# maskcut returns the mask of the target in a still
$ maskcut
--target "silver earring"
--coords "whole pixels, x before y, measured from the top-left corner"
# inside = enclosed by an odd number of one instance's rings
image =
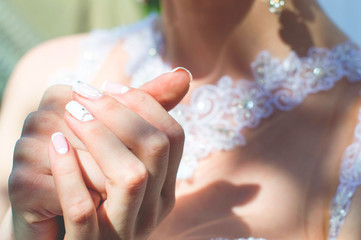
[[[269,11],[272,13],[279,15],[282,11],[284,7],[285,3],[285,0],[269,0],[269,4],[268,2],[269,7]]]

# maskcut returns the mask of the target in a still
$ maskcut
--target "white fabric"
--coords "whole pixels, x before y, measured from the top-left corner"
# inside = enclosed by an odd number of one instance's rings
[[[307,57],[301,58],[292,51],[286,60],[273,59],[267,51],[261,52],[251,66],[254,74],[254,81],[239,80],[235,81],[227,76],[222,77],[216,85],[204,85],[194,90],[189,106],[180,103],[170,114],[181,124],[185,131],[186,139],[183,158],[179,169],[178,178],[183,179],[191,177],[200,160],[216,150],[229,150],[240,145],[246,145],[246,140],[242,133],[243,128],[254,128],[258,126],[261,120],[270,116],[276,109],[286,111],[293,109],[303,102],[307,95],[331,89],[336,82],[345,76],[352,82],[361,81],[361,50],[350,41],[337,46],[332,50],[317,48],[311,48]],[[60,83],[71,84],[74,80],[90,81],[92,77],[101,66],[104,59],[115,44],[120,40],[124,40],[124,48],[130,59],[126,69],[127,74],[132,78],[132,86],[137,87],[163,73],[171,70],[170,65],[162,62],[163,42],[161,32],[157,29],[159,18],[154,14],[134,25],[102,31],[94,31],[84,45],[84,54],[77,71],[61,75],[53,81]],[[346,149],[340,172],[340,184],[332,203],[329,236],[329,240],[335,240],[346,215],[353,195],[357,186],[361,184],[361,112],[359,117],[360,123],[355,130],[355,143]],[[257,240],[251,237],[247,240]],[[214,240],[222,240],[221,237]]]

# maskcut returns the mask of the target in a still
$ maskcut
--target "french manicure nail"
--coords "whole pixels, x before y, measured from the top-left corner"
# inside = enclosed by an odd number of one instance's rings
[[[102,85],[102,90],[105,92],[112,94],[124,94],[130,90],[130,88],[124,85],[119,83],[105,81]]]
[[[72,101],[68,103],[65,108],[72,116],[81,121],[85,122],[93,120],[94,118],[86,108],[84,107],[79,103],[75,101]]]
[[[51,138],[52,139],[52,143],[57,153],[62,154],[66,154],[69,150],[68,144],[66,140],[64,135],[60,132],[56,132],[58,133],[54,133]]]
[[[190,71],[187,69],[183,67],[178,67],[174,69],[171,71],[173,73],[179,71],[184,71],[189,75],[190,79],[191,82],[193,79],[193,77]]]
[[[82,96],[89,99],[97,99],[103,96],[103,95],[100,91],[88,84],[81,81],[75,81],[73,85],[72,90]]]

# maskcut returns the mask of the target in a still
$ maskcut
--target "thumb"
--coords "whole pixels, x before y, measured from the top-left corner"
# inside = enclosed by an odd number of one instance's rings
[[[192,80],[192,74],[185,68],[180,67],[173,70],[172,72],[166,73],[149,82],[146,83],[142,86],[139,89],[144,91],[151,95],[156,100],[168,111],[175,107],[183,98],[189,90],[189,84]]]

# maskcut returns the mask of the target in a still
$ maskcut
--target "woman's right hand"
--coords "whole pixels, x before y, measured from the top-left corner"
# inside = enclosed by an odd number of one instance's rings
[[[62,119],[64,106],[71,98],[67,92],[58,87],[47,92],[37,112],[33,113],[25,124],[22,137],[15,148],[14,167],[9,182],[13,213],[15,230],[18,239],[57,239],[59,232],[59,222],[57,216],[61,215],[61,210],[53,182],[47,155],[47,146],[51,133],[58,131],[62,131],[70,140],[74,146],[77,152],[85,149],[81,142],[72,133]],[[189,80],[188,74],[183,71],[177,71],[173,73],[164,74],[156,80],[148,83],[141,87],[143,91],[154,97],[156,101],[160,102],[162,106],[168,110],[180,101],[188,90]],[[85,158],[81,153],[79,157],[81,167],[85,167],[85,178],[87,186],[92,185],[92,187],[103,184],[103,178],[97,178],[98,184],[91,178],[99,172],[93,173],[89,172],[84,163],[90,160]],[[100,199],[99,195],[94,191],[90,190],[95,204],[99,203]],[[138,104],[134,103],[127,106],[136,112],[143,107]],[[130,91],[127,96],[130,100],[132,95]],[[127,105],[126,97],[123,102]]]

